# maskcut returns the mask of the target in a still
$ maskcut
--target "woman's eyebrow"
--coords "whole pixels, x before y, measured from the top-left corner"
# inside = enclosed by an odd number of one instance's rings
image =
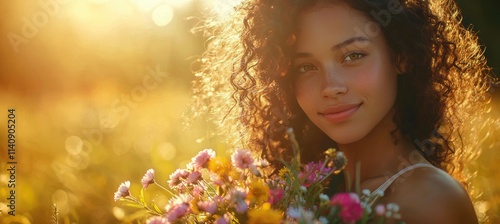
[[[366,37],[361,37],[357,36],[359,37],[353,37],[346,40],[342,42],[331,47],[331,51],[337,51],[348,46],[357,42],[369,42],[373,41]],[[298,52],[293,55],[293,59],[303,58],[307,58],[312,56],[312,54],[305,52]]]
[[[366,37],[361,37],[357,36],[359,37],[353,37],[346,40],[342,42],[331,47],[331,51],[336,51],[346,47],[357,42],[371,42],[371,40]]]

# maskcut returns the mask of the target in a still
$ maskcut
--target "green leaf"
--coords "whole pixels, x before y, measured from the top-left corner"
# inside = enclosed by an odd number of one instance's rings
[[[153,209],[160,214],[162,214],[162,212],[155,202],[154,198],[152,201],[152,203]]]

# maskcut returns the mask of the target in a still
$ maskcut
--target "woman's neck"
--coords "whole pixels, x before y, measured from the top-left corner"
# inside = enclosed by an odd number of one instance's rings
[[[359,178],[361,187],[366,180],[379,179],[385,176],[393,175],[403,168],[409,165],[409,159],[413,150],[416,150],[412,144],[398,133],[395,136],[398,140],[396,144],[391,132],[396,126],[392,121],[392,113],[389,113],[369,134],[359,141],[352,143],[343,145],[339,145],[339,149],[345,154],[348,160],[344,173],[346,175],[347,187],[353,186],[355,178]],[[359,173],[356,172],[356,167],[359,163]]]

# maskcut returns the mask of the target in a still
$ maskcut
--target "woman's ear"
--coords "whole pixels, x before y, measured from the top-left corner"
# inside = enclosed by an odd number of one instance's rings
[[[399,75],[404,74],[406,73],[407,69],[407,62],[406,57],[405,57],[401,55],[397,57],[396,64],[396,68]]]

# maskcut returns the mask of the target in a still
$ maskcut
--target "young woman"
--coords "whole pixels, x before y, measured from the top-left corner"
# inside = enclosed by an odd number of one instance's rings
[[[399,204],[403,222],[409,223],[478,223],[470,198],[463,186],[450,175],[465,181],[461,173],[464,164],[475,152],[477,141],[473,133],[467,132],[476,121],[482,121],[491,82],[490,71],[474,34],[463,27],[455,3],[447,0],[274,0],[247,0],[229,17],[215,18],[207,22],[210,39],[206,53],[202,59],[203,66],[198,75],[195,97],[228,126],[236,126],[240,137],[245,146],[258,151],[277,168],[281,166],[278,158],[291,158],[291,144],[285,132],[288,127],[293,128],[301,149],[301,156],[306,161],[318,160],[326,148],[336,147],[347,156],[348,164],[344,171],[345,181],[339,189],[349,191],[356,176],[362,189],[384,193],[379,202]]]

